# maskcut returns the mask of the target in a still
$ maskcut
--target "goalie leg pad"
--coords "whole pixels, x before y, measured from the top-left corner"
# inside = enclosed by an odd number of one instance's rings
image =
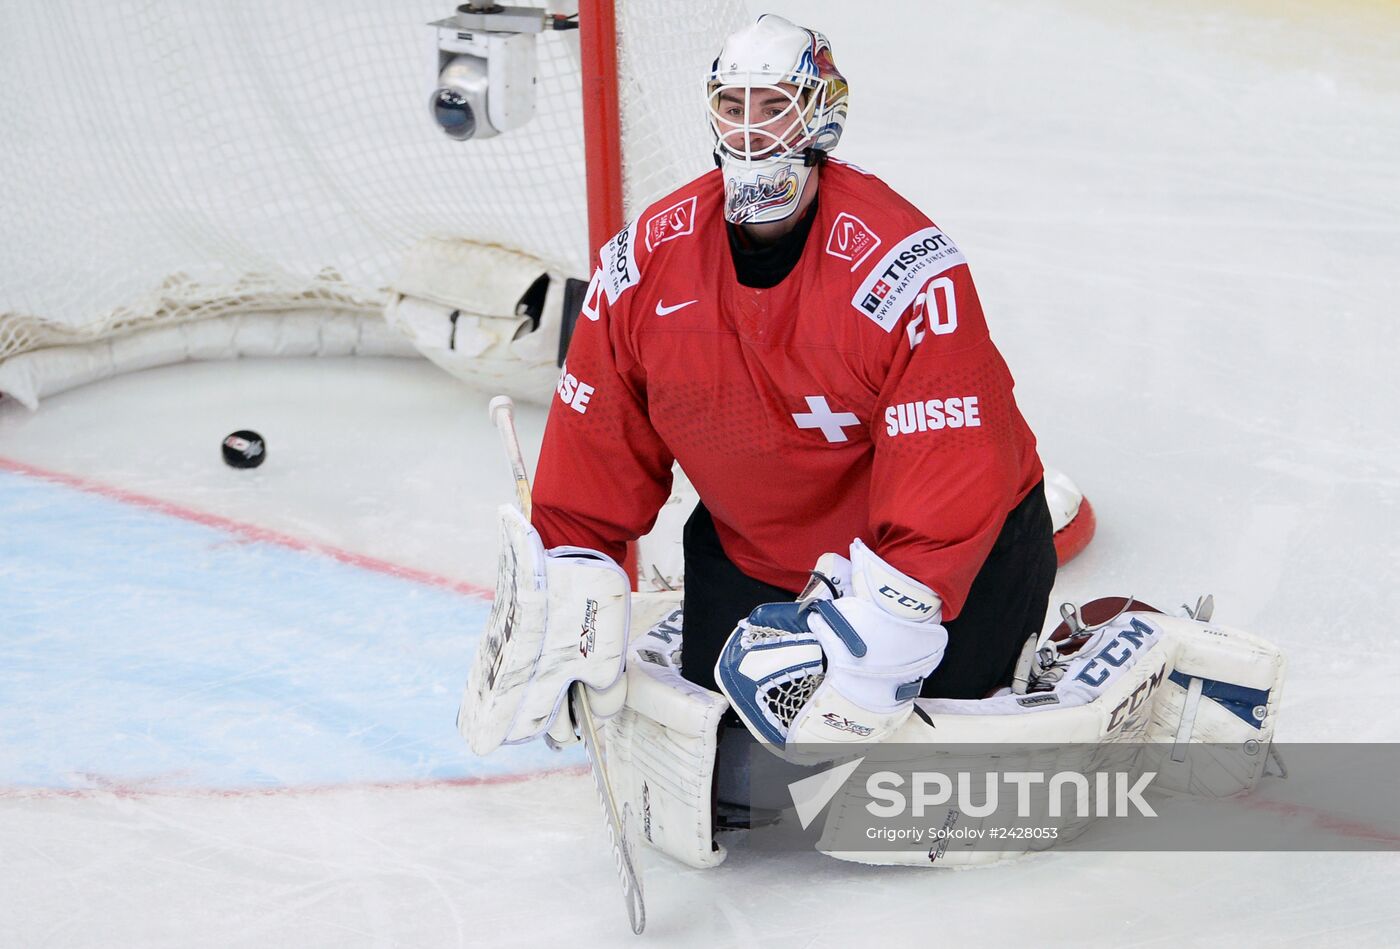
[[[1175,659],[1174,643],[1159,615],[1126,613],[1097,631],[1074,655],[1065,657],[1065,671],[1053,690],[1028,695],[1006,694],[979,700],[917,699],[918,714],[904,723],[888,741],[909,748],[911,770],[974,774],[1024,772],[1044,774],[1132,771],[1139,767],[1155,695],[1167,680]],[[840,828],[866,826],[870,817],[865,771],[857,770],[831,804],[817,849],[839,859],[868,864],[955,867],[991,864],[1072,840],[1084,832],[1097,818],[1069,807],[1034,814],[1034,825],[1054,832],[1037,838],[1009,837],[1026,843],[1023,849],[995,849],[980,842],[1005,838],[998,833],[1023,823],[1007,810],[981,816],[961,811],[954,799],[928,819],[925,824],[954,826],[965,835],[932,842],[923,849],[888,851],[852,851],[838,844],[852,838]],[[882,758],[863,767],[881,770],[900,763]],[[991,745],[999,752],[989,769]],[[930,745],[929,753],[919,753],[918,744]]]
[[[1062,675],[1053,689],[1024,695],[1008,694],[982,700],[918,700],[919,716],[907,722],[892,740],[901,743],[1001,743],[1031,746],[1023,763],[1006,756],[998,764],[998,770],[1089,772],[1109,768],[1154,773],[1150,788],[1212,797],[1231,796],[1251,791],[1264,773],[1278,712],[1285,665],[1281,650],[1259,637],[1223,626],[1155,612],[1125,612],[1094,633],[1074,654],[1063,657]],[[838,851],[831,842],[841,820],[865,821],[863,784],[857,771],[831,805],[820,849],[835,857],[856,862],[934,866],[964,866],[996,862],[1078,837],[1096,818],[1071,814],[1037,821],[1059,833],[1024,850],[998,851],[952,842],[926,852]],[[992,828],[996,814],[981,819],[958,813],[956,826]],[[940,759],[954,769],[955,750],[939,749]]]
[[[626,700],[620,713],[608,725],[608,749],[620,796],[639,820],[642,837],[654,848],[691,867],[714,868],[725,859],[725,850],[714,841],[714,774],[720,719],[730,706],[723,696],[684,680],[672,659],[679,656],[681,612],[678,608],[633,643],[628,664]]]
[[[1155,788],[1208,797],[1226,797],[1251,792],[1265,772],[1276,722],[1286,664],[1280,649],[1257,636],[1221,625],[1163,616],[1159,620],[1176,644],[1177,660],[1168,681],[1159,689],[1145,741],[1154,742],[1151,769],[1158,771]]]
[[[577,680],[594,690],[607,690],[621,678],[630,616],[630,582],[621,567],[601,553],[580,548],[557,548],[546,553],[538,534],[513,505],[500,508],[501,563],[493,608],[470,671],[458,718],[458,729],[478,755],[485,755],[503,743],[512,744],[530,740],[547,731],[559,715],[569,685]]]

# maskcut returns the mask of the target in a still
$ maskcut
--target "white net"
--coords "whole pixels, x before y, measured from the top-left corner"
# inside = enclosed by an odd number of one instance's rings
[[[5,82],[0,182],[0,360],[38,348],[104,339],[137,329],[252,311],[377,311],[407,249],[423,238],[464,239],[518,249],[565,273],[586,276],[588,255],[577,31],[540,35],[537,110],[529,124],[493,139],[461,143],[443,136],[428,114],[436,67],[436,33],[427,23],[451,15],[455,4],[441,0],[249,0],[220,4],[165,0],[45,0],[0,8],[0,66]],[[723,36],[745,18],[742,0],[618,0],[625,195],[628,212],[709,166],[701,79]]]

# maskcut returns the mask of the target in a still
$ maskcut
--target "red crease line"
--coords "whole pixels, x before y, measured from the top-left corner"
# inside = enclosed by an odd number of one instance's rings
[[[0,458],[0,470],[32,477],[216,529],[250,540],[272,544],[288,549],[318,554],[348,565],[430,586],[487,599],[494,598],[494,591],[486,587],[357,553],[327,544],[307,540],[97,482],[83,477],[45,469],[9,459]]]
[[[580,776],[589,773],[587,764],[532,772],[404,782],[373,782],[300,786],[245,788],[160,788],[139,784],[107,783],[99,777],[89,776],[92,781],[105,783],[98,787],[77,789],[0,787],[0,800],[80,800],[96,798],[138,799],[157,798],[182,798],[189,799],[210,798],[231,799],[269,797],[297,797],[318,796],[335,793],[370,791],[401,791],[499,786],[523,783],[544,778]]]
[[[1291,817],[1307,818],[1323,829],[1338,836],[1400,846],[1400,836],[1364,822],[1342,817],[1311,806],[1246,797],[1239,802],[1247,807]]]

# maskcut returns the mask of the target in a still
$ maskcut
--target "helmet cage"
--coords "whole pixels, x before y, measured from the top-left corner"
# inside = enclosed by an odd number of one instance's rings
[[[826,112],[827,86],[813,77],[791,76],[775,82],[773,75],[736,77],[730,72],[722,81],[713,75],[708,85],[708,107],[710,127],[715,137],[715,153],[725,159],[747,163],[800,157],[815,144],[820,127],[817,118]]]
[[[844,129],[849,92],[845,78],[835,66],[829,42],[823,34],[798,27],[770,14],[760,18],[758,28],[769,22],[786,24],[795,36],[805,39],[786,68],[769,65],[784,54],[772,48],[756,51],[752,43],[764,43],[748,37],[733,49],[727,44],[713,64],[707,79],[707,104],[717,159],[747,163],[802,157],[807,165],[816,161],[811,152],[828,153],[837,145]],[[773,115],[759,115],[752,109],[756,102],[761,110],[780,98],[786,106]],[[792,42],[792,35],[781,42]]]

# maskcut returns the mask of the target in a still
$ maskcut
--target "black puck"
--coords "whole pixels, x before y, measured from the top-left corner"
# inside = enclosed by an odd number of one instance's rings
[[[233,467],[242,469],[259,467],[266,459],[266,445],[261,435],[251,430],[239,430],[225,437],[222,443],[222,453],[225,463]]]

